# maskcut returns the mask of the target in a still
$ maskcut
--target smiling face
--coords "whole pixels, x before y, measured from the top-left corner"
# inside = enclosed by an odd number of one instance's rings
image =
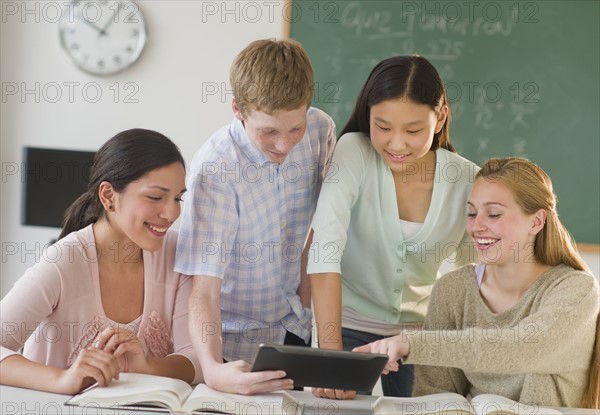
[[[409,163],[416,163],[428,153],[432,145],[434,133],[441,129],[447,116],[447,107],[443,106],[438,114],[427,105],[419,104],[403,98],[398,99],[386,100],[372,106],[370,110],[370,137],[373,146],[393,172],[403,172]]]
[[[545,211],[541,210],[531,215],[526,214],[518,204],[511,190],[506,186],[497,181],[492,181],[480,178],[475,181],[468,204],[467,232],[472,238],[477,249],[479,259],[482,263],[500,265],[512,262],[519,262],[534,261],[533,252],[535,236],[543,227],[545,220]]]
[[[306,129],[306,116],[308,108],[305,106],[292,110],[276,110],[271,114],[258,110],[248,110],[246,114],[243,114],[234,101],[233,106],[233,110],[236,117],[243,122],[248,137],[271,162],[278,163],[282,163],[286,158],[292,148],[302,140]]]
[[[108,203],[113,206],[106,213],[112,228],[118,234],[116,239],[134,243],[143,250],[154,251],[158,250],[162,247],[163,239],[168,229],[180,215],[180,204],[182,196],[185,191],[185,169],[181,163],[177,162],[151,171],[135,181],[130,183],[121,193],[115,192],[107,182],[101,186],[101,192],[105,192],[104,196],[110,199]]]

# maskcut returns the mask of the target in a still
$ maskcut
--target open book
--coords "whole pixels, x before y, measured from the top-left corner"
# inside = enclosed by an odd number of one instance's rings
[[[378,415],[390,415],[394,414],[413,415],[432,415],[436,414],[445,415],[559,415],[563,413],[557,409],[533,405],[526,405],[498,395],[490,394],[483,394],[473,397],[470,401],[461,395],[454,393],[441,393],[437,394],[409,398],[387,397],[380,397],[373,404],[373,414]]]
[[[129,408],[134,407],[152,411],[171,412],[209,412],[227,414],[258,414],[281,415],[300,415],[303,410],[303,405],[292,396],[284,391],[267,394],[248,396],[218,392],[203,384],[199,384],[193,387],[181,380],[151,375],[132,373],[121,373],[119,380],[111,382],[107,387],[94,386],[75,396],[64,404],[69,405],[102,408]]]

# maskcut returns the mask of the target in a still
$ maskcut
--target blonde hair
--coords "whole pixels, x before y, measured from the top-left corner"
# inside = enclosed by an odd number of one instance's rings
[[[545,210],[547,216],[545,225],[541,231],[536,235],[534,243],[534,254],[536,259],[543,264],[554,266],[564,264],[581,271],[591,272],[587,265],[583,260],[576,249],[574,241],[569,233],[559,220],[556,208],[556,198],[550,178],[540,167],[525,158],[515,157],[507,158],[493,158],[487,161],[475,177],[479,179],[501,183],[509,188],[515,197],[516,201],[526,214],[531,215],[541,209]]]
[[[524,158],[512,157],[508,158],[493,158],[487,161],[477,175],[476,179],[498,182],[508,187],[512,192],[517,202],[526,214],[532,214],[541,209],[545,210],[547,215],[545,226],[536,236],[534,243],[534,254],[536,259],[543,264],[554,266],[564,264],[581,271],[591,272],[579,254],[571,236],[559,220],[556,208],[556,198],[550,178],[539,166]],[[600,318],[598,318],[594,351],[591,363],[587,386],[583,396],[581,407],[599,408],[600,404]]]
[[[597,317],[596,338],[590,371],[588,377],[588,384],[583,396],[581,407],[585,408],[600,409],[600,316]]]
[[[312,67],[308,54],[298,41],[287,39],[282,40],[264,39],[252,42],[238,54],[232,65],[230,73],[230,81],[233,92],[234,98],[243,115],[247,114],[251,110],[260,110],[270,114],[278,110],[292,110],[305,106],[309,106],[313,96],[314,84],[314,76]]]

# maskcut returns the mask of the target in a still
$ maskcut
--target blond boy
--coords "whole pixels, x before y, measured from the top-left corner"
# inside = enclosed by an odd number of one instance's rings
[[[176,271],[195,276],[190,302],[190,328],[192,340],[200,359],[206,384],[220,391],[251,394],[291,388],[293,384],[282,371],[250,372],[250,365],[260,343],[309,345],[311,317],[310,292],[302,259],[320,188],[335,145],[335,126],[330,117],[318,109],[309,107],[313,93],[313,72],[307,53],[298,42],[287,40],[259,40],[250,44],[236,58],[231,69],[230,79],[234,97],[232,107],[235,118],[232,123],[217,131],[195,155],[190,170],[177,250]]]

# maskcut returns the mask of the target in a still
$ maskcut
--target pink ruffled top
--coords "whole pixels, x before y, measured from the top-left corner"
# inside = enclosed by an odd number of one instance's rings
[[[187,357],[196,369],[195,384],[201,379],[200,366],[190,340],[188,330],[188,300],[193,278],[173,272],[177,234],[171,230],[166,236],[161,250],[155,252],[143,251],[144,271],[144,302],[142,314],[132,322],[124,324],[116,323],[106,316],[101,300],[97,257],[103,253],[96,251],[91,225],[69,235],[48,248],[41,261],[26,271],[0,303],[1,333],[1,359],[16,353],[22,348],[23,355],[33,361],[61,368],[67,368],[74,362],[81,350],[93,344],[104,329],[111,326],[128,329],[137,335],[147,356],[160,357],[177,354]]]
[[[67,360],[67,366],[71,366],[75,361],[81,350],[91,346],[97,341],[104,330],[109,327],[114,327],[128,330],[137,335],[146,356],[153,357],[166,357],[174,352],[172,340],[169,331],[157,312],[151,311],[146,325],[140,331],[140,324],[142,316],[127,324],[118,323],[97,314],[90,323],[86,327],[85,331],[76,343]]]

